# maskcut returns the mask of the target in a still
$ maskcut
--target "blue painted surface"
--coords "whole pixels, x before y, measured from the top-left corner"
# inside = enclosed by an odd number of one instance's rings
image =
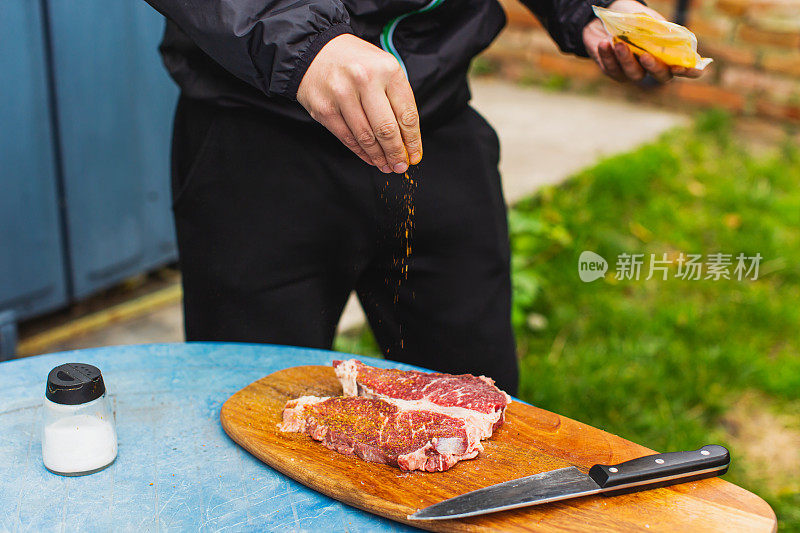
[[[64,305],[67,299],[64,268],[59,228],[54,156],[52,147],[40,2],[31,0],[1,0],[0,5],[0,82],[2,89],[0,104],[0,310],[13,309],[19,319]]]
[[[33,357],[0,364],[4,385],[0,391],[0,531],[179,531],[188,530],[360,532],[416,530],[349,507],[309,489],[264,465],[229,439],[219,423],[219,408],[230,395],[265,375],[287,367],[308,364],[327,364],[343,355],[327,351],[263,345],[192,343],[110,347]],[[119,457],[108,469],[86,477],[62,477],[49,473],[42,464],[39,428],[46,376],[50,369],[65,362],[86,362],[101,368],[115,412],[119,444]],[[414,368],[389,361],[369,360],[374,366]]]
[[[163,68],[157,50],[164,24],[162,16],[141,0],[48,0],[52,36],[54,73],[60,131],[70,250],[73,268],[74,297],[78,299],[128,277],[177,258],[173,226],[169,210],[169,156],[172,117],[178,91]]]
[[[15,354],[18,335],[16,324],[17,319],[14,311],[7,310],[5,311],[0,311],[0,361],[11,359]]]

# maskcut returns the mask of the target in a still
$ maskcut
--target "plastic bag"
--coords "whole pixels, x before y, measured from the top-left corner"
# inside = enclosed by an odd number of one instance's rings
[[[685,27],[674,23],[656,19],[645,13],[621,13],[593,5],[593,10],[602,22],[606,30],[613,38],[615,42],[622,42],[629,46],[634,53],[639,54],[646,52],[661,60],[667,65],[694,68],[702,70],[714,60],[707,58],[702,58],[697,52],[697,40],[695,35]]]

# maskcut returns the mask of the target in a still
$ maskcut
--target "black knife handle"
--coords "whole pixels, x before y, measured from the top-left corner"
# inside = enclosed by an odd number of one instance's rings
[[[589,476],[603,489],[618,488],[612,493],[630,492],[658,486],[665,486],[724,474],[729,466],[730,458],[728,450],[721,445],[707,445],[697,450],[657,454],[638,458],[614,465],[594,465],[589,472]]]

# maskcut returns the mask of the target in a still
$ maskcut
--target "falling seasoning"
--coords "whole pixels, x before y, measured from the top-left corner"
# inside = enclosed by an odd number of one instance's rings
[[[386,234],[391,252],[391,268],[385,280],[387,284],[393,291],[393,300],[395,305],[401,305],[400,296],[409,277],[412,252],[413,237],[415,226],[415,193],[419,183],[420,170],[421,165],[412,165],[403,176],[393,175],[389,176],[386,182],[383,196],[388,209],[387,213],[391,222],[391,230]],[[399,338],[394,347],[404,350],[403,329],[403,324],[399,323]],[[387,356],[392,352],[393,348],[387,348]],[[408,297],[413,298],[413,292],[409,292]],[[398,311],[397,316],[402,317],[403,313]]]
[[[397,289],[395,293],[395,303],[398,301],[400,288],[403,283],[407,282],[412,251],[412,241],[414,225],[414,194],[417,184],[413,170],[412,169],[416,167],[410,167],[403,177],[403,193],[401,203],[401,209],[405,217],[401,219],[401,225],[400,229],[401,237],[401,254],[399,259],[400,273]],[[402,321],[400,324],[400,350],[404,349],[403,329]]]
[[[401,221],[400,229],[401,249],[401,254],[398,261],[400,269],[400,283],[408,280],[408,272],[412,249],[412,236],[414,225],[414,191],[416,187],[416,181],[409,171],[403,175],[403,193],[401,201],[401,212],[406,216]]]

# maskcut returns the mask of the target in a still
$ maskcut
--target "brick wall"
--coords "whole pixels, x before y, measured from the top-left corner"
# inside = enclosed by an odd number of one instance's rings
[[[633,98],[643,98],[671,105],[703,107],[723,107],[733,112],[800,123],[800,0],[691,0],[687,25],[698,37],[701,55],[715,59],[701,80],[677,80],[663,87],[647,91],[630,87],[621,87],[604,77],[591,61],[561,54],[536,19],[516,0],[501,0],[509,19],[508,26],[493,45],[483,54],[484,64],[499,70],[500,74],[513,79],[551,80],[608,91],[623,91]],[[670,18],[675,10],[675,2],[666,0],[649,0],[648,5]]]

